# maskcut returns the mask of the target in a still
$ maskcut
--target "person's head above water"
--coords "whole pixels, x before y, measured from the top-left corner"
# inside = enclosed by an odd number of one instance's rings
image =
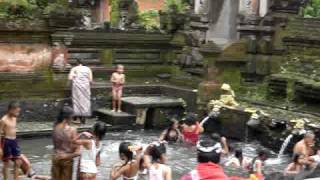
[[[71,121],[74,115],[74,113],[73,109],[69,106],[64,106],[60,111],[57,118],[56,123],[56,124],[63,123],[61,122],[66,121],[68,124]]]
[[[96,137],[97,138],[100,140],[102,140],[104,137],[107,131],[106,124],[102,122],[96,122],[93,127],[93,133]]]
[[[193,113],[188,113],[184,119],[184,124],[188,125],[189,126],[195,125],[197,121],[197,116]]]
[[[220,157],[222,150],[221,144],[218,142],[212,139],[207,139],[198,141],[197,146],[197,159],[199,163],[209,163],[209,162],[217,164],[220,162]]]
[[[180,128],[179,127],[179,122],[176,120],[171,120],[169,123],[168,129],[171,130]]]
[[[149,155],[151,156],[152,162],[165,163],[166,161],[166,147],[164,143],[160,142],[154,142],[150,144],[149,149]]]
[[[13,101],[9,103],[7,111],[8,115],[11,116],[15,117],[19,116],[20,112],[21,112],[21,108],[19,103],[15,101]]]
[[[122,142],[119,147],[119,153],[121,160],[123,160],[127,162],[131,161],[133,158],[133,153],[130,149],[130,146],[132,146],[132,143],[128,142]]]
[[[258,156],[257,156],[260,160],[264,161],[268,159],[268,153],[264,150],[260,149],[262,150],[258,150]]]
[[[124,66],[120,64],[116,66],[116,71],[121,74],[124,72]]]
[[[242,149],[236,149],[235,152],[235,154],[234,154],[237,159],[241,159],[242,161],[243,157],[243,153]]]

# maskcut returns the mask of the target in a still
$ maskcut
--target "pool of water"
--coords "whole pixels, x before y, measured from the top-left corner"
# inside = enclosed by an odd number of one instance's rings
[[[108,179],[111,167],[115,163],[119,161],[118,149],[120,142],[127,141],[137,144],[142,144],[142,145],[150,143],[158,139],[159,132],[141,131],[127,131],[125,132],[117,132],[107,133],[105,140],[103,142],[103,153],[101,154],[102,162],[98,176],[98,179]],[[30,160],[32,162],[33,168],[38,174],[45,175],[50,175],[51,159],[52,150],[53,146],[50,138],[35,138],[31,139],[19,140],[22,151]],[[174,145],[168,145],[168,164],[173,168],[173,179],[179,179],[180,176],[194,168],[196,164],[196,149],[193,147],[181,144]],[[288,161],[288,157],[281,158],[280,160],[276,158],[278,156],[270,150],[274,157],[267,162],[266,173],[282,172]],[[263,148],[257,143],[248,143],[246,144],[233,141],[232,146],[242,148],[245,156],[252,157],[256,156],[256,148]],[[227,168],[226,171],[229,174],[244,174],[238,170],[234,170]]]

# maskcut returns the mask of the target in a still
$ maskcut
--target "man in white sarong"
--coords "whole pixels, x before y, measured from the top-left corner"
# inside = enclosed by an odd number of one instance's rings
[[[80,60],[77,59],[77,66],[72,68],[69,75],[69,80],[73,81],[72,82],[72,98],[73,108],[76,119],[73,123],[80,123],[84,124],[85,122],[85,117],[90,117],[91,115],[91,92],[90,85],[93,79],[92,70],[88,67],[83,65]]]

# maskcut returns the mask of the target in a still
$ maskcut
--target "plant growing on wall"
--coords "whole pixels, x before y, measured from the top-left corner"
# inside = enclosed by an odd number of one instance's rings
[[[160,26],[159,13],[157,10],[149,10],[139,13],[139,19],[141,24],[147,31],[159,29]]]
[[[32,18],[34,13],[37,12],[37,8],[36,1],[32,0],[4,0],[0,2],[0,16],[8,18],[22,17],[27,18]]]
[[[303,16],[306,18],[313,18],[320,17],[320,0],[310,0],[310,1],[303,10]]]
[[[113,27],[117,27],[118,25],[119,20],[120,16],[119,4],[119,0],[111,0],[111,24]]]
[[[186,0],[166,0],[164,6],[163,11],[169,13],[185,13],[186,10],[188,5],[185,1]]]

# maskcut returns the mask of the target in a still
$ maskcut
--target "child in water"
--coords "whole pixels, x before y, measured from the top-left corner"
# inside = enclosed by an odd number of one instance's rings
[[[253,159],[249,168],[250,174],[251,172],[250,179],[252,179],[263,180],[264,178],[263,173],[264,163],[268,158],[267,153],[265,151],[261,150],[258,152],[258,156]]]
[[[170,123],[169,128],[165,129],[162,133],[159,139],[159,141],[165,141],[169,143],[173,143],[181,141],[183,138],[181,133],[179,129],[179,122],[176,120],[171,120]]]
[[[112,111],[115,112],[121,112],[121,100],[123,92],[123,88],[125,81],[124,66],[122,65],[117,65],[116,72],[113,73],[111,77],[112,89],[112,98],[113,96],[112,105]]]
[[[235,168],[240,168],[244,169],[244,170],[248,168],[249,162],[248,158],[244,157],[243,154],[242,150],[240,149],[236,149],[234,155],[234,157],[233,157],[224,165]]]
[[[199,139],[199,135],[205,130],[203,128],[196,119],[196,116],[193,114],[188,114],[186,117],[184,122],[182,126],[182,131],[183,137],[185,142],[195,145]]]
[[[169,166],[165,165],[166,161],[166,147],[164,143],[159,142],[155,142],[151,144],[150,144],[146,150],[144,156],[144,166],[148,171],[148,180],[171,180],[172,178],[171,168]]]
[[[298,174],[303,170],[305,161],[305,156],[301,154],[294,154],[293,158],[293,162],[289,164],[287,168],[285,169],[284,174],[286,176],[293,176]]]
[[[100,164],[100,152],[102,145],[101,146],[101,141],[105,135],[106,131],[106,127],[104,123],[100,122],[97,122],[93,127],[93,134],[86,132],[82,133],[75,141],[74,143],[78,145],[81,145],[80,155],[79,176],[79,180],[96,180],[96,175],[98,171],[97,166],[101,165]]]
[[[131,143],[127,142],[122,142],[119,147],[119,151],[120,159],[125,162],[118,164],[114,165],[114,166],[111,172],[110,179],[113,180],[117,180],[120,176],[121,178],[121,175],[123,180],[138,180],[139,178],[140,163],[142,158],[142,147],[138,146],[133,146]]]

